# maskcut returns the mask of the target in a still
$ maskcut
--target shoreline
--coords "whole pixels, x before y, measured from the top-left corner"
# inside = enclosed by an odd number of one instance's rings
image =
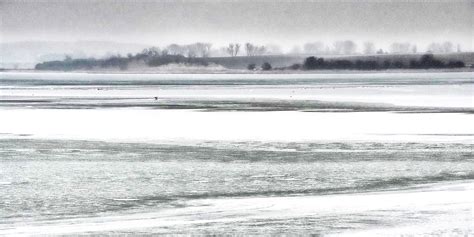
[[[46,70],[24,69],[0,69],[0,73],[55,73],[62,74],[60,73],[92,74],[125,74],[123,75],[132,74],[201,74],[254,74],[272,75],[289,74],[372,74],[395,73],[447,73],[470,72],[474,72],[474,68],[450,69],[400,69],[378,70],[282,70],[260,71],[251,71],[243,69],[208,70],[205,68],[195,70],[123,70],[125,71],[117,70],[82,70],[60,71]]]

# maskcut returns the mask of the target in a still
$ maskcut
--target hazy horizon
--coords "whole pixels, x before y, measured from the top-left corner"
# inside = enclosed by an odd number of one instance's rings
[[[377,48],[387,49],[391,43],[396,42],[416,44],[422,52],[430,42],[450,41],[461,46],[463,51],[472,51],[472,2],[468,1],[372,1],[358,2],[336,1],[279,1],[275,2],[265,1],[252,2],[248,1],[148,1],[142,2],[120,1],[98,1],[94,0],[78,1],[22,1],[0,0],[1,30],[0,42],[42,41],[47,42],[108,41],[124,43],[164,46],[172,43],[185,44],[196,42],[209,42],[218,47],[234,42],[280,45],[285,51],[289,51],[296,45],[319,41],[329,44],[339,40],[352,40],[359,44],[365,41],[373,41]]]

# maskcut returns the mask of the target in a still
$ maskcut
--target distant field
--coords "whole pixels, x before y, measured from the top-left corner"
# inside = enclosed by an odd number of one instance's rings
[[[331,55],[278,55],[256,56],[219,57],[212,57],[207,60],[231,69],[239,69],[246,68],[248,64],[254,63],[259,66],[265,62],[269,62],[274,67],[285,67],[297,63],[302,63],[306,57],[312,56],[321,57],[328,59],[345,59],[353,61],[358,60],[374,60],[380,63],[386,60],[395,61],[402,61],[403,63],[407,63],[411,60],[420,58],[424,54],[422,53],[418,54],[394,54],[372,55],[353,55],[349,56]],[[456,60],[460,60],[466,63],[466,65],[474,65],[474,53],[470,52],[465,53],[435,54],[434,56],[444,61]]]

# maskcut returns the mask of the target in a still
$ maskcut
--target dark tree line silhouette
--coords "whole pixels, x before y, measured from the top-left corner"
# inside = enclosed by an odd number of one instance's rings
[[[219,63],[207,57],[206,51],[210,48],[203,44],[202,51],[198,57],[193,54],[187,53],[187,56],[177,53],[180,48],[175,45],[170,45],[166,50],[161,50],[155,47],[145,49],[141,52],[134,55],[130,53],[125,57],[118,55],[103,59],[96,59],[92,58],[86,59],[74,59],[67,57],[61,61],[50,61],[37,64],[34,69],[41,70],[61,70],[65,71],[76,70],[106,69],[109,68],[114,69],[127,70],[130,64],[145,65],[153,67],[170,64],[182,64],[206,66],[212,62]],[[283,70],[322,70],[341,69],[364,70],[404,69],[420,69],[443,68],[460,68],[465,67],[464,61],[450,61],[446,62],[435,58],[432,54],[425,54],[416,60],[404,61],[395,59],[382,61],[370,60],[358,60],[336,59],[325,60],[324,58],[313,57],[307,57],[302,64],[295,64],[287,67],[273,68],[271,64],[266,62],[261,65],[260,69],[265,71],[278,69]],[[240,46],[233,45],[231,53],[235,56]],[[256,70],[257,66],[251,63],[246,67],[250,70]],[[254,56],[248,56],[249,61]],[[201,44],[197,43],[192,45],[198,46]]]
[[[156,48],[143,49],[143,51],[134,55],[128,54],[126,58],[119,55],[110,57],[105,59],[96,59],[92,58],[86,59],[73,59],[70,57],[66,57],[66,59],[61,61],[51,61],[40,63],[35,66],[35,69],[40,70],[63,70],[67,71],[72,70],[88,70],[96,68],[119,68],[120,70],[124,70],[128,69],[129,64],[135,62],[142,62],[151,67],[164,65],[173,63],[199,65],[208,66],[208,61],[203,57],[198,58],[196,57],[186,57],[180,54],[170,54],[166,51],[160,51]]]
[[[458,68],[465,67],[464,62],[460,61],[454,61],[444,62],[440,60],[435,58],[432,54],[424,54],[420,59],[416,60],[412,60],[408,63],[396,60],[395,61],[387,60],[380,63],[378,61],[370,60],[357,60],[353,61],[349,60],[326,60],[323,58],[318,58],[313,56],[306,58],[302,65],[298,64],[295,64],[287,68],[292,69],[314,70],[323,69],[344,69],[367,70],[399,69],[425,69],[448,68]]]

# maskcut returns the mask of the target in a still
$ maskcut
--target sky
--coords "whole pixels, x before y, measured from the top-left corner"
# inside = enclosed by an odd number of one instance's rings
[[[474,1],[468,0],[437,1],[417,0],[392,1],[386,0],[352,1],[290,1],[250,0],[200,1],[196,0],[180,1],[164,0],[160,1],[116,0],[0,0],[0,42],[27,41],[72,41],[93,40],[151,44],[161,46],[173,43],[211,42],[215,45],[224,45],[230,42],[252,42],[260,44],[272,43],[288,47],[293,45],[316,41],[330,42],[338,40],[373,41],[379,47],[386,46],[393,42],[407,42],[425,46],[431,42],[448,40],[461,45],[463,49],[472,51],[472,41],[473,35],[472,16]]]

